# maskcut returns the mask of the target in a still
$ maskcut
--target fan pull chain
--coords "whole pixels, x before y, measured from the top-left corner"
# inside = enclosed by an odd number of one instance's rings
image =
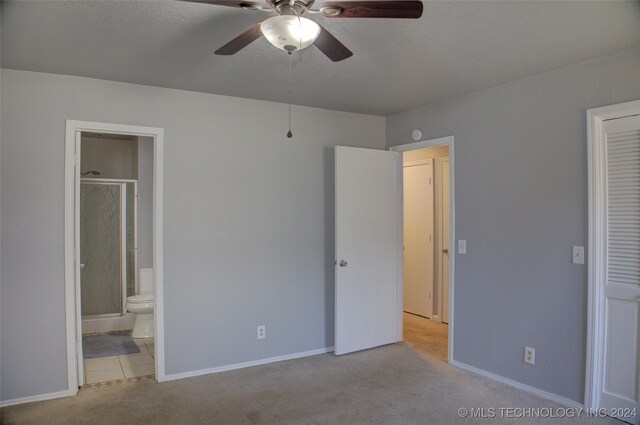
[[[287,46],[291,48],[285,47],[289,57],[288,60],[288,125],[289,129],[286,135],[287,138],[292,138],[293,135],[291,129],[291,73],[292,55],[296,48],[292,46]],[[297,17],[300,26],[299,35],[299,43],[298,48],[302,48],[302,24],[299,13],[293,7],[292,9]],[[292,7],[295,1],[291,0],[291,5]],[[300,62],[301,60],[301,54],[300,56]]]
[[[288,117],[289,129],[287,133],[287,138],[292,138],[291,123],[291,61],[292,61],[291,57],[291,53],[289,53],[288,58]]]

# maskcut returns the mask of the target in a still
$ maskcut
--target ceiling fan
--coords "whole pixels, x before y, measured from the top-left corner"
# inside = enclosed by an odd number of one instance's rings
[[[321,50],[332,61],[337,62],[351,57],[353,53],[324,28],[312,20],[302,17],[305,13],[316,14],[329,18],[383,18],[416,19],[421,17],[423,9],[422,1],[413,0],[345,1],[331,1],[325,2],[317,9],[312,9],[315,0],[266,0],[266,5],[252,1],[184,0],[185,1],[240,8],[245,10],[274,12],[278,15],[269,18],[246,31],[217,50],[214,54],[221,55],[233,55],[263,35],[274,46],[289,53],[301,50],[313,44]]]

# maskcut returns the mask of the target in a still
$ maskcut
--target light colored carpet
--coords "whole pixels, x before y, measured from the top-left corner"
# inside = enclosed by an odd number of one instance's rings
[[[437,352],[419,351],[419,347],[438,346],[431,340],[411,337],[418,331],[420,321],[413,323],[407,322],[406,344],[391,345],[339,357],[329,354],[159,384],[153,381],[131,382],[81,390],[77,397],[13,406],[2,409],[2,424],[225,424],[467,424],[471,423],[564,424],[621,424],[613,420],[586,418],[515,419],[511,418],[475,419],[459,417],[457,410],[477,408],[542,407],[557,408],[561,406],[503,384],[449,366]]]

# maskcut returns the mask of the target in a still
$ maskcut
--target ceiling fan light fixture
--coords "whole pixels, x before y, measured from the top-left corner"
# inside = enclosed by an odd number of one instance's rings
[[[272,45],[282,50],[289,52],[301,50],[313,44],[318,37],[321,30],[319,25],[313,21],[309,19],[292,15],[275,16],[265,20],[261,25],[261,32]]]

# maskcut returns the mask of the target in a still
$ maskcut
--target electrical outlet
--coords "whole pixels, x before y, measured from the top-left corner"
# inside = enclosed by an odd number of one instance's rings
[[[535,349],[531,347],[525,346],[524,349],[524,362],[530,364],[534,365],[535,363]]]
[[[259,325],[257,328],[257,339],[265,339],[266,337],[266,326],[264,325]]]

